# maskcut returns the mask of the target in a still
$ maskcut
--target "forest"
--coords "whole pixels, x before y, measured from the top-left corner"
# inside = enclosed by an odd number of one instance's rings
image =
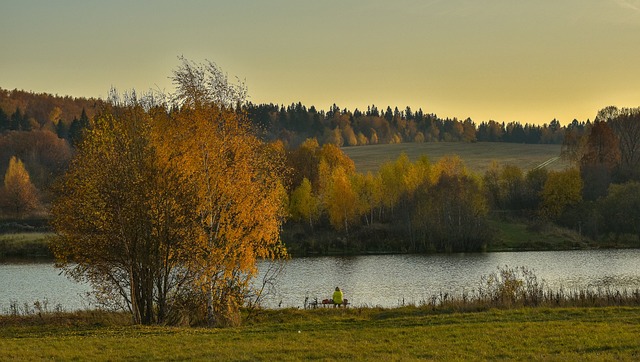
[[[401,110],[388,106],[385,111],[379,111],[375,105],[368,106],[366,111],[342,109],[333,104],[328,111],[318,110],[313,106],[308,108],[300,103],[287,106],[270,104],[255,105],[247,102],[242,107],[250,119],[262,133],[264,138],[270,140],[280,139],[289,147],[298,146],[308,138],[316,138],[320,144],[331,143],[340,146],[356,146],[410,142],[505,142],[539,144],[558,144],[562,143],[565,128],[555,119],[544,125],[522,124],[518,122],[502,123],[491,120],[477,124],[469,118],[462,120],[455,118],[440,118],[436,114],[426,113],[421,109],[414,111],[408,106]],[[588,120],[584,122],[573,120],[571,127],[581,128],[591,124]]]
[[[288,106],[268,104],[255,105],[247,101],[234,105],[234,112],[245,115],[255,134],[265,142],[278,143],[285,149],[288,170],[286,180],[288,216],[281,236],[291,251],[301,254],[318,254],[335,252],[428,252],[484,250],[494,237],[487,221],[497,217],[535,220],[538,224],[550,223],[570,228],[593,240],[631,234],[640,238],[637,183],[640,179],[640,109],[603,108],[593,121],[575,121],[563,126],[556,120],[540,125],[488,121],[477,124],[470,119],[442,118],[424,111],[388,107],[383,111],[372,105],[366,111],[341,109],[334,105],[327,112],[298,103]],[[47,218],[54,183],[67,169],[85,130],[90,128],[95,116],[108,106],[109,101],[55,96],[14,90],[0,90],[0,175],[4,176],[2,211],[5,219]],[[383,165],[376,173],[361,174],[341,151],[341,147],[401,142],[502,142],[562,144],[562,156],[571,161],[575,168],[561,172],[549,172],[543,169],[526,170],[497,164],[483,174],[472,174],[458,157],[450,157],[432,164],[426,157],[413,163],[405,156]]]
[[[517,122],[503,123],[488,121],[477,124],[469,118],[463,121],[453,118],[440,118],[433,114],[424,113],[421,109],[413,112],[408,106],[401,111],[396,107],[392,110],[390,106],[383,112],[373,105],[363,112],[357,109],[352,112],[333,105],[328,111],[318,110],[313,106],[307,107],[299,103],[290,106],[244,102],[236,108],[244,112],[260,138],[266,141],[280,140],[289,150],[298,147],[309,138],[315,138],[320,144],[331,143],[340,147],[347,146],[409,142],[504,142],[527,143],[561,143],[568,127],[581,134],[592,124],[589,120],[581,122],[576,120],[564,127],[556,119],[544,125],[521,124]],[[84,129],[88,127],[95,114],[105,107],[106,101],[101,99],[64,97],[43,93],[36,93],[18,90],[7,90],[0,88],[0,176],[5,174],[11,158],[15,156],[22,161],[45,204],[50,200],[49,189],[53,181],[64,172]]]

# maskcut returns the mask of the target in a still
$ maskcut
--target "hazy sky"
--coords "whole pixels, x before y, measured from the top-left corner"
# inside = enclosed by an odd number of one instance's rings
[[[320,0],[192,1],[0,0],[0,87],[73,96],[104,97],[110,89],[146,91],[150,88],[172,91],[169,76],[179,63],[177,56],[182,55],[196,62],[212,60],[230,75],[246,80],[251,102],[286,104],[299,101],[326,110],[333,103],[352,110],[374,104],[379,108],[408,106],[444,117],[471,118],[478,123],[486,120],[546,123],[557,117],[563,125],[574,119],[593,119],[599,109],[609,105],[623,107],[640,106],[640,0]]]

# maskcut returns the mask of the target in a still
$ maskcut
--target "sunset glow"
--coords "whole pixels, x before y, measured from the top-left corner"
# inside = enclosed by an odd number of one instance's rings
[[[547,123],[556,117],[564,125],[574,119],[592,119],[604,106],[635,107],[640,101],[640,0],[486,1],[453,0],[351,1],[161,1],[3,1],[0,7],[0,32],[5,49],[0,60],[0,87],[81,97],[105,97],[110,88],[171,91],[170,72],[179,64],[177,56],[182,55],[195,60],[212,59],[230,74],[246,81],[251,102],[286,104],[296,102],[326,110],[334,103],[341,107],[365,109],[369,105],[419,108],[442,117],[472,118],[476,123],[492,119],[500,122]]]

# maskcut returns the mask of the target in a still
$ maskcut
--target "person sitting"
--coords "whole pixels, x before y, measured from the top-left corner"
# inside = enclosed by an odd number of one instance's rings
[[[339,287],[336,287],[334,292],[333,294],[333,298],[334,309],[336,306],[340,306],[342,305],[344,301],[343,297],[343,293],[340,289]]]

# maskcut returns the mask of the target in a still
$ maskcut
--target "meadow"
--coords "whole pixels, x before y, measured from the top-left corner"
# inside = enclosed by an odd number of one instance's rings
[[[394,161],[401,153],[405,152],[411,161],[416,161],[421,155],[426,155],[432,163],[437,162],[441,157],[449,155],[459,155],[469,170],[481,174],[488,169],[492,162],[495,161],[502,165],[514,165],[520,167],[524,172],[550,161],[545,167],[550,170],[563,170],[570,166],[569,162],[559,158],[562,145],[546,144],[525,144],[481,142],[474,143],[452,142],[409,143],[374,145],[342,148],[343,152],[353,160],[358,172],[365,173],[369,171],[376,172],[381,164],[388,161]]]
[[[640,307],[568,308],[526,308],[463,313],[431,310],[425,307],[404,307],[395,309],[368,308],[364,309],[270,310],[262,311],[241,327],[220,329],[127,325],[125,316],[96,312],[79,312],[75,314],[20,317],[0,316],[0,360],[222,360],[239,361],[262,360],[420,360],[427,359],[460,360],[514,359],[525,360],[591,360],[596,361],[638,360],[640,356]]]
[[[52,254],[48,245],[48,238],[52,236],[52,233],[44,232],[19,232],[17,233],[8,233],[0,234],[0,260],[4,259],[21,258],[31,258],[44,257],[51,258]]]

